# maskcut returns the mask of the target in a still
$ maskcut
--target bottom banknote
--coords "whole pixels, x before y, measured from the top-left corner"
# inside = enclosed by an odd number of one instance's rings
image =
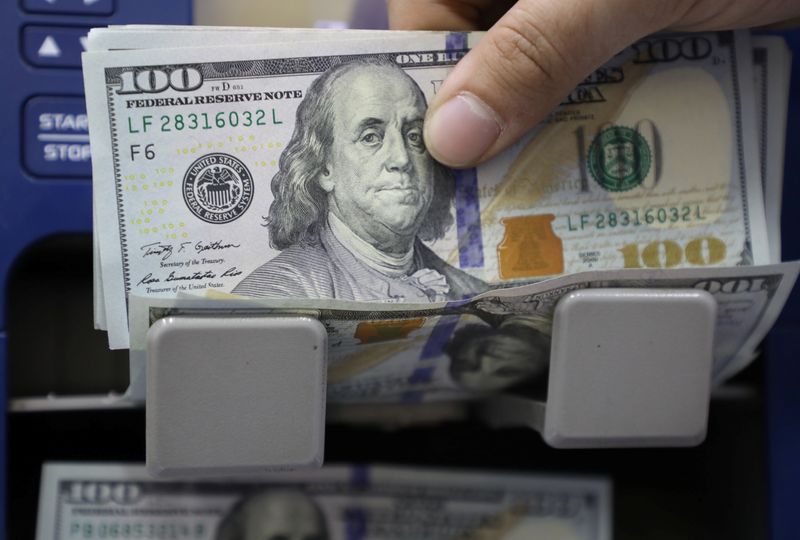
[[[242,540],[435,540],[529,540],[534,538],[582,540],[611,540],[611,484],[607,479],[406,469],[386,467],[335,466],[308,473],[275,474],[258,479],[199,482],[161,481],[149,478],[143,466],[86,464],[46,464],[43,469],[36,540],[99,539]]]
[[[221,298],[131,299],[131,387],[127,397],[142,401],[145,395],[146,343],[147,330],[155,321],[165,317],[196,316],[218,317],[239,316],[303,315],[318,318],[328,331],[328,402],[410,402],[481,397],[490,392],[512,391],[540,399],[547,386],[553,313],[560,298],[575,290],[606,288],[702,289],[710,293],[718,303],[714,342],[714,378],[717,384],[745,365],[778,316],[794,284],[799,269],[798,262],[772,265],[703,269],[639,270],[586,272],[519,287],[491,291],[465,301],[434,304],[381,304],[318,300],[286,300]]]

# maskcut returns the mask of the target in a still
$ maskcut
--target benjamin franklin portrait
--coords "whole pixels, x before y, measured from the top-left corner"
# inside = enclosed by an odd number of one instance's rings
[[[488,285],[440,259],[425,243],[442,238],[453,223],[451,211],[455,182],[449,170],[431,158],[423,143],[423,121],[427,106],[422,90],[404,71],[389,61],[362,59],[331,67],[311,84],[297,111],[295,129],[291,139],[279,158],[279,170],[270,183],[274,197],[266,221],[271,246],[282,252],[252,272],[233,289],[234,294],[258,297],[334,298],[343,300],[428,302],[463,299],[486,290]]]
[[[497,325],[477,324],[468,324],[457,330],[445,348],[445,352],[450,358],[450,376],[461,388],[481,392],[491,392],[523,386],[546,385],[549,363],[551,339],[550,332],[551,323],[540,317],[515,315],[501,318]]]
[[[301,491],[286,489],[275,489],[248,496],[236,503],[220,523],[217,529],[216,540],[327,540],[329,536],[324,515],[315,501]]]

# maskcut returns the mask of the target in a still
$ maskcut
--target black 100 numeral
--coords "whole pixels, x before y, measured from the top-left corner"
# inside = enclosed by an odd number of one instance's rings
[[[179,67],[168,72],[160,69],[146,69],[138,71],[125,71],[120,74],[121,87],[116,93],[121,94],[158,93],[162,92],[169,88],[181,92],[195,90],[201,86],[203,82],[202,74],[194,67]]]

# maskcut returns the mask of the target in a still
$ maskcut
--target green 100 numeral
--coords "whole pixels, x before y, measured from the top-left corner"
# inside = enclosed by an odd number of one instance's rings
[[[642,248],[636,243],[628,244],[619,249],[623,256],[625,268],[669,268],[677,266],[685,259],[689,264],[697,266],[707,266],[716,264],[724,260],[727,248],[723,241],[713,236],[704,236],[691,240],[682,248],[676,241],[668,240],[651,242]]]

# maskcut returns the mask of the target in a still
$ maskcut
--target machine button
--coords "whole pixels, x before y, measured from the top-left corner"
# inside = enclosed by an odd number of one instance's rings
[[[88,123],[84,98],[80,97],[58,97],[41,96],[32,98],[26,103],[24,111],[24,147],[23,152],[26,169],[35,176],[60,177],[91,177],[91,168]]]
[[[22,5],[24,10],[35,13],[53,13],[83,15],[109,15],[113,13],[114,9],[114,0],[22,0]]]
[[[81,53],[85,50],[88,28],[44,26],[29,26],[23,29],[23,52],[26,59],[33,65],[44,67],[70,67],[79,68],[81,64]]]

